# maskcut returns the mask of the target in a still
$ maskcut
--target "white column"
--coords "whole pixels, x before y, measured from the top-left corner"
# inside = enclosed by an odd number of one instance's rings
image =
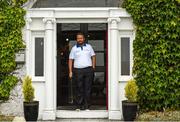
[[[31,53],[30,49],[32,49],[31,46],[32,46],[31,43],[31,32],[30,27],[32,20],[31,18],[26,18],[26,30],[25,35],[26,39],[25,37],[26,47],[26,73],[27,75],[31,75],[31,73],[30,68],[31,70],[30,66],[32,66],[31,63],[33,61],[30,61],[31,57]]]
[[[53,47],[54,39],[54,27],[55,19],[51,18],[44,18],[43,21],[45,24],[45,102],[45,107],[42,118],[44,120],[55,120],[55,113],[54,96],[54,82],[55,82],[53,77],[55,72],[53,66],[54,68],[54,58],[53,54],[54,45]]]
[[[119,41],[119,37],[118,23],[120,22],[120,18],[108,18],[109,26],[108,24],[109,36],[109,58],[108,56],[109,60],[109,119],[121,119],[120,105],[119,102],[119,93],[118,86],[119,88],[118,80],[119,72],[118,67],[119,69],[119,63],[120,63],[118,59],[119,55],[118,51],[119,45],[118,47]]]

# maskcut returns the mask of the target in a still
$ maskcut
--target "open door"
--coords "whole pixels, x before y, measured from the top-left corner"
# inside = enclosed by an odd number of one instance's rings
[[[75,87],[76,87],[74,82],[68,79],[68,59],[70,51],[72,47],[72,46],[76,44],[76,34],[81,31],[85,34],[86,40],[87,43],[91,44],[96,54],[96,65],[95,76],[92,87],[92,95],[91,99],[92,105],[89,109],[98,110],[103,110],[107,109],[107,97],[108,99],[107,92],[107,85],[108,83],[106,74],[107,70],[107,39],[107,24],[105,23],[61,23],[57,24],[57,105],[57,109],[64,110],[73,110],[75,107],[74,103],[75,93],[76,92]]]

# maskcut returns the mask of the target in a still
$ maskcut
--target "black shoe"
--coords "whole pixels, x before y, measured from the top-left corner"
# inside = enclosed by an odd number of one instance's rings
[[[80,111],[81,109],[81,107],[80,106],[76,106],[75,109],[76,111]]]
[[[85,110],[90,108],[90,105],[86,105],[84,106]]]
[[[77,111],[84,110],[87,108],[84,106],[76,106],[75,110]]]
[[[80,108],[81,110],[85,110],[86,109],[85,106],[81,106]]]

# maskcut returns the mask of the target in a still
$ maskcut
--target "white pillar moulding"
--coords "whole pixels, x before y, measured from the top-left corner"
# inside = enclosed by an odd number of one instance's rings
[[[32,21],[32,20],[33,19],[29,18],[24,19],[26,20],[26,31],[25,35],[26,39],[25,37],[26,47],[26,74],[28,75],[32,75],[30,70],[30,66],[32,66],[31,63],[33,61],[30,61],[31,57],[30,49],[32,49],[31,46],[32,46],[31,41],[31,32],[30,28]]]
[[[110,75],[109,83],[110,87],[109,85],[110,90],[109,95],[109,119],[121,119],[121,114],[120,110],[119,97],[118,98],[119,92],[118,88],[119,86],[118,81],[119,71],[118,67],[119,63],[118,58],[119,57],[118,54],[119,54],[118,52],[119,36],[118,38],[119,32],[118,25],[121,20],[119,20],[121,19],[117,17],[115,18],[108,18],[109,30],[109,36],[110,52],[109,50],[110,55],[109,60],[110,62],[109,66],[109,70],[111,71],[109,75]]]
[[[53,44],[54,38],[54,27],[55,19],[53,18],[44,18],[43,21],[45,25],[45,55],[46,53],[45,60],[45,110],[44,108],[42,119],[45,120],[55,120],[56,116],[55,114],[54,101],[54,81],[55,83],[53,76],[54,76],[53,71],[54,73],[54,60],[53,62],[54,57],[52,53],[54,48]]]

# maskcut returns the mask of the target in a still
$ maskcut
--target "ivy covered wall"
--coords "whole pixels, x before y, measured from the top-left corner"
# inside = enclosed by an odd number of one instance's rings
[[[123,6],[132,16],[134,23],[136,27],[136,37],[133,43],[134,63],[133,69],[133,73],[137,82],[138,88],[139,86],[138,98],[140,105],[141,110],[157,110],[161,111],[165,109],[180,109],[180,89],[179,91],[180,85],[180,0],[125,0]]]
[[[15,86],[18,80],[12,73],[16,68],[15,55],[21,48],[24,48],[24,46],[22,38],[22,28],[24,27],[25,23],[24,19],[25,11],[21,6],[27,1],[25,0],[0,0],[0,100],[7,100],[9,97],[11,89]]]

